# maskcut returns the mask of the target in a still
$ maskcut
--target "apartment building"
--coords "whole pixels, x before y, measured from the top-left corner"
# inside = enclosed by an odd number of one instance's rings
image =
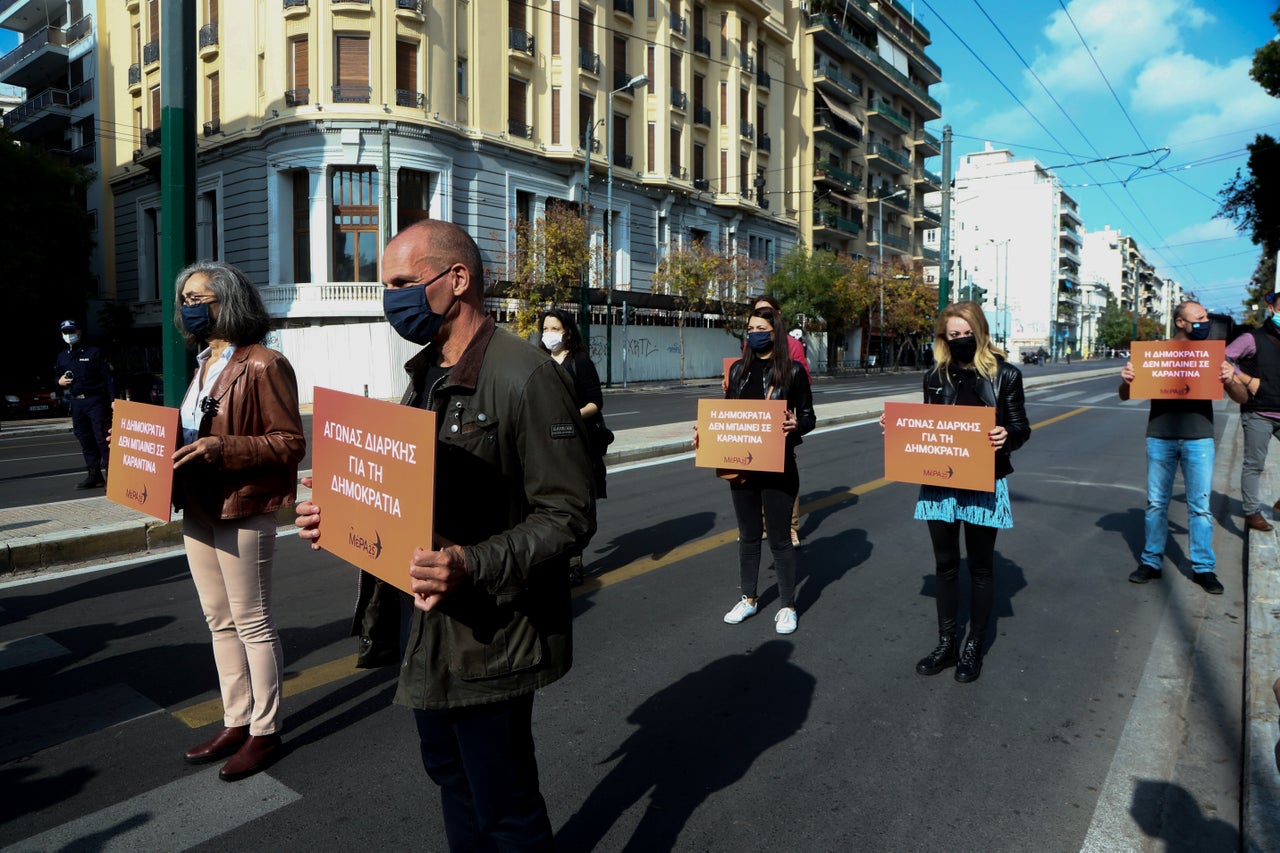
[[[801,135],[792,116],[803,95],[792,67],[797,12],[789,2],[707,2],[512,0],[261,0],[200,0],[198,55],[198,244],[201,257],[222,257],[243,267],[260,287],[281,327],[276,344],[289,353],[302,346],[362,354],[353,360],[369,377],[394,375],[404,353],[382,322],[378,270],[381,248],[398,229],[421,217],[452,219],[478,238],[495,290],[500,291],[518,220],[534,220],[555,202],[586,208],[600,251],[608,216],[611,279],[593,272],[593,302],[630,292],[633,305],[649,296],[652,274],[664,252],[683,241],[702,240],[755,258],[767,267],[802,237],[796,212],[781,201],[793,194]],[[159,32],[166,5],[157,0],[121,0],[104,5],[103,109],[118,132],[102,155],[114,201],[109,275],[142,329],[160,327],[164,287],[158,268],[162,225],[157,171],[162,143]],[[300,376],[301,383],[361,388],[352,376]],[[370,393],[395,393],[371,378]]]
[[[1081,286],[1081,217],[1077,203],[1062,187],[1058,178],[1033,159],[1019,160],[1007,149],[994,149],[989,143],[984,151],[963,155],[957,169],[953,199],[953,292],[959,293],[966,284],[982,288],[992,332],[1015,354],[1023,348],[1044,348],[1055,356],[1080,351]]]
[[[42,147],[72,162],[96,171],[100,168],[98,137],[101,132],[100,109],[98,97],[98,34],[93,1],[79,0],[0,0],[0,28],[18,33],[19,44],[0,58],[0,84],[10,87],[4,96],[3,126],[21,143]],[[110,298],[115,294],[102,274],[104,261],[103,186],[99,181],[88,188],[82,202],[96,224],[93,236],[96,247],[89,263],[94,278],[91,290],[99,298]],[[88,321],[95,322],[92,309]]]
[[[798,41],[798,63],[806,88],[812,92],[812,114],[806,114],[805,137],[810,140],[798,165],[799,213],[806,240],[812,246],[896,266],[938,262],[936,250],[925,246],[923,230],[940,226],[939,213],[924,204],[925,194],[941,190],[941,177],[926,168],[927,159],[940,155],[939,139],[925,129],[925,123],[941,117],[941,106],[928,92],[929,86],[941,81],[941,68],[925,54],[932,35],[898,0],[837,0],[799,5],[810,9],[803,21],[805,39]]]
[[[1122,311],[1131,312],[1137,306],[1138,316],[1152,319],[1164,329],[1166,336],[1171,335],[1173,310],[1184,298],[1182,288],[1176,280],[1159,276],[1153,264],[1148,261],[1134,238],[1106,225],[1103,229],[1083,234],[1082,273],[1090,280],[1106,284],[1115,296]]]

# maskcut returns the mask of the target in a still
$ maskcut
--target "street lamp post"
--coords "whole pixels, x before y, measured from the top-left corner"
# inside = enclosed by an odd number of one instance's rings
[[[878,250],[877,273],[879,285],[879,349],[878,360],[880,364],[880,372],[884,373],[884,341],[885,337],[884,322],[884,296],[883,247],[884,243],[883,226],[883,204],[885,200],[907,193],[907,188],[902,188],[888,195],[877,197],[877,240]]]
[[[1008,249],[1011,238],[999,241],[991,237],[988,242],[992,244],[995,252],[995,278],[994,285],[996,293],[997,315],[999,322],[999,342],[1002,347],[1008,347],[1009,317],[1009,308],[1007,299],[1008,259]],[[1002,291],[1000,273],[1000,249],[1002,245],[1005,250],[1004,286]]]
[[[615,94],[622,91],[629,91],[637,87],[646,85],[650,80],[645,73],[632,78],[624,85],[609,92],[607,99],[607,123],[606,128],[607,144],[607,202],[604,214],[604,231],[606,255],[605,265],[607,296],[606,343],[606,387],[611,387],[612,379],[612,331],[613,327],[612,306],[613,269],[612,222],[613,162],[615,155],[613,144],[613,99]]]

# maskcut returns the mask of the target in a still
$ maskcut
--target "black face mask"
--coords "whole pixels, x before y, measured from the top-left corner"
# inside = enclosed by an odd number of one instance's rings
[[[1203,322],[1188,322],[1189,328],[1186,329],[1186,333],[1189,340],[1196,341],[1202,341],[1208,339],[1210,332],[1210,324],[1207,320]]]
[[[959,365],[968,365],[973,363],[977,350],[976,336],[970,335],[965,337],[951,338],[946,341],[952,361]]]
[[[180,306],[183,327],[192,336],[202,340],[206,338],[213,325],[209,302],[205,302],[194,305],[186,305]]]
[[[429,286],[449,272],[451,268],[447,268],[422,286],[417,286],[383,289],[384,314],[390,324],[401,337],[413,343],[424,346],[431,343],[443,322],[444,316],[433,311],[426,297],[426,291]]]

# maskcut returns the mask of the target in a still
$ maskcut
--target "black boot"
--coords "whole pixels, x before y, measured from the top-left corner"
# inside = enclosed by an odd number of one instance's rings
[[[954,676],[957,682],[966,683],[976,681],[980,675],[982,664],[982,638],[970,636],[966,640],[961,650]]]
[[[102,476],[101,471],[97,468],[90,468],[86,478],[74,487],[78,490],[83,490],[101,487],[105,485],[105,481]]]
[[[958,644],[953,631],[940,631],[938,645],[930,654],[917,663],[916,672],[921,675],[930,676],[937,674],[946,668],[956,665],[958,658]]]

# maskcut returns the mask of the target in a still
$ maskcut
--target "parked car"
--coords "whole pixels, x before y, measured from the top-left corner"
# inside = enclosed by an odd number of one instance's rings
[[[136,402],[146,403],[154,405],[163,405],[164,399],[164,386],[163,375],[158,373],[136,373],[127,376],[121,381],[117,379],[116,396]]]
[[[68,415],[69,409],[61,389],[56,386],[31,383],[4,394],[4,413],[6,418],[35,417],[59,417]]]

